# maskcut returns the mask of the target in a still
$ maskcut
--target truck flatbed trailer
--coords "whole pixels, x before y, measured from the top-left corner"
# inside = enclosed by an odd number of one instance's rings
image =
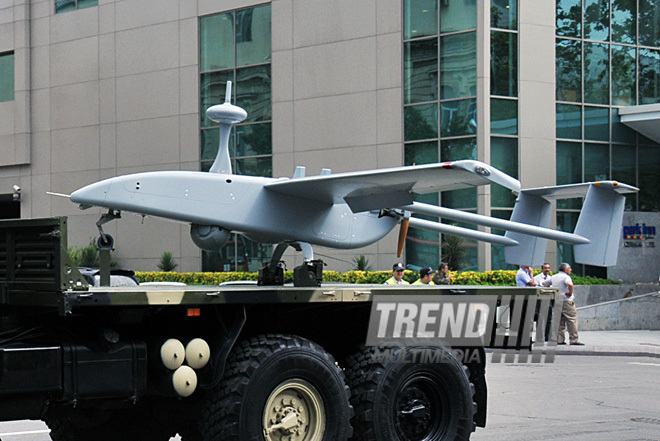
[[[498,306],[518,307],[529,318],[528,305],[549,305],[557,294],[555,289],[469,286],[400,286],[338,284],[324,283],[318,287],[236,285],[181,286],[90,287],[67,254],[67,219],[55,218],[0,221],[0,420],[44,419],[50,427],[52,440],[115,439],[166,439],[178,432],[184,439],[294,441],[361,439],[389,441],[468,439],[475,426],[486,426],[485,348],[529,349],[532,339],[529,320],[521,320],[496,338],[500,323],[490,323],[490,338],[480,347],[429,347],[439,355],[435,361],[407,362],[379,357],[386,348],[365,346],[374,299],[411,295],[436,299],[440,296],[488,296]],[[456,349],[473,355],[462,360],[455,356]],[[400,347],[388,353],[398,355]]]

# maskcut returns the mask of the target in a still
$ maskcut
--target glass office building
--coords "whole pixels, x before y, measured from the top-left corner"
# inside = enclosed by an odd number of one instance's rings
[[[654,0],[405,0],[334,2],[319,0],[238,0],[227,4],[205,0],[166,0],[155,9],[146,2],[100,1],[19,0],[0,7],[0,179],[0,201],[12,202],[2,212],[25,217],[69,215],[71,245],[85,245],[95,234],[99,210],[80,211],[69,202],[45,195],[45,190],[66,193],[103,178],[147,170],[208,170],[217,153],[218,127],[205,117],[205,108],[223,101],[226,81],[233,81],[233,101],[248,110],[248,119],[235,127],[229,142],[234,173],[290,178],[297,166],[306,166],[308,176],[330,167],[334,173],[472,158],[489,163],[519,179],[525,188],[611,178],[641,187],[640,193],[626,197],[626,222],[660,224],[660,203],[655,195],[660,179],[660,4]],[[223,251],[203,254],[191,242],[187,225],[129,216],[107,226],[116,239],[115,261],[138,270],[154,269],[163,251],[171,251],[183,270],[254,270],[268,259],[272,248],[235,235]],[[356,256],[364,255],[375,269],[389,269],[394,261],[403,260],[411,268],[437,265],[448,253],[441,244],[466,250],[461,269],[506,269],[502,247],[411,229],[404,256],[396,258],[396,231],[374,245],[358,250],[314,249],[332,270],[348,270]],[[505,219],[511,217],[516,195],[495,186],[417,196],[417,200]],[[570,231],[575,225],[581,200],[566,200],[556,204],[551,226]],[[548,243],[548,262],[573,261],[572,247]],[[646,243],[638,251],[648,274],[660,272],[660,263],[648,258],[653,251]],[[13,184],[23,188],[19,202],[11,198]],[[604,275],[598,269],[575,266],[578,272]],[[289,268],[301,259],[288,253]]]
[[[657,142],[620,123],[620,107],[660,103],[659,3],[651,1],[557,0],[556,5],[556,149],[556,185],[611,179],[640,186],[640,193],[627,196],[626,211],[657,212],[660,154]],[[404,1],[404,75],[405,161],[406,165],[467,158],[479,159],[478,150],[476,108],[490,100],[490,110],[484,125],[489,128],[490,152],[483,152],[481,157],[490,157],[490,163],[514,177],[519,177],[518,71],[525,60],[518,60],[520,47],[518,5],[516,0],[491,0],[490,5],[490,34],[490,44],[479,45],[484,54],[478,54],[475,38],[477,2],[408,1]],[[407,245],[407,263],[412,266],[435,265],[442,256],[439,234],[412,229]],[[562,230],[574,231],[582,199],[558,201],[556,218],[557,227]],[[464,190],[441,194],[439,198],[443,206],[477,212],[476,191]],[[509,219],[516,196],[497,188],[491,188],[490,203],[491,216]],[[481,94],[476,93],[476,67],[479,56],[490,58],[490,92]],[[491,269],[510,268],[504,261],[502,246],[491,247]],[[468,268],[478,268],[477,245],[464,240],[468,250],[464,265]],[[557,261],[573,262],[572,246],[558,244]],[[598,269],[577,266],[578,272],[607,275]],[[420,199],[438,203],[438,196],[420,195]]]

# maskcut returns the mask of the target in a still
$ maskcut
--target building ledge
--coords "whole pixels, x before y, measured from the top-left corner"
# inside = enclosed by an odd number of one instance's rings
[[[649,104],[647,105],[633,106],[620,108],[619,111],[621,122],[639,133],[660,144],[660,104]]]

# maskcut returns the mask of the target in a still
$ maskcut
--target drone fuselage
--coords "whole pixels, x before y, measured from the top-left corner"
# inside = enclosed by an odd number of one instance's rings
[[[244,235],[253,240],[265,243],[277,243],[287,241],[303,241],[311,244],[343,249],[359,248],[378,241],[397,225],[397,220],[390,217],[379,217],[376,211],[353,213],[342,198],[329,204],[270,191],[263,186],[278,180],[271,178],[200,172],[172,171],[168,172],[148,172],[116,177],[87,186],[71,194],[71,200],[83,206],[98,206],[116,210],[169,219],[193,224],[216,226]]]

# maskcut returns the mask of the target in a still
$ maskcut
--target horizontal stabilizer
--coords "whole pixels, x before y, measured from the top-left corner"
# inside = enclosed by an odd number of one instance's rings
[[[590,244],[574,245],[574,251],[575,259],[578,263],[601,266],[612,266],[616,264],[625,205],[625,197],[609,188],[595,185],[591,185],[586,196],[582,210],[577,223],[575,233],[590,240]]]
[[[549,200],[558,199],[563,199],[585,197],[589,189],[593,185],[611,190],[620,194],[633,193],[638,191],[638,188],[616,181],[598,181],[594,182],[571,184],[533,188],[523,190],[525,193],[543,197]]]
[[[586,197],[574,234],[562,232],[565,237],[555,239],[561,242],[573,244],[576,262],[585,264],[601,266],[611,266],[616,264],[620,232],[625,201],[623,194],[639,191],[635,187],[614,181],[601,181],[597,182],[544,187],[522,190],[519,195],[512,216],[511,221],[547,228],[550,224],[551,212],[551,200]],[[516,241],[520,245],[505,247],[505,261],[511,264],[537,266],[543,263],[547,242],[545,238],[534,233],[508,231],[505,236]]]

